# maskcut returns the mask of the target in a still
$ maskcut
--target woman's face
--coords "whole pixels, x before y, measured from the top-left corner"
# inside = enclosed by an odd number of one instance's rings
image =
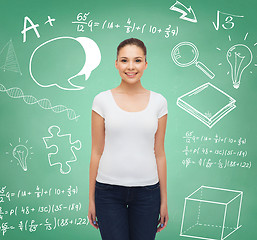
[[[115,66],[118,70],[122,80],[130,84],[132,84],[140,80],[142,75],[144,71],[147,67],[147,63],[145,60],[145,56],[143,50],[135,45],[127,45],[120,49],[119,53],[115,62]]]

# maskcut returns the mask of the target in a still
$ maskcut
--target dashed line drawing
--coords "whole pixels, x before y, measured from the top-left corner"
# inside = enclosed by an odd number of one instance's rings
[[[237,89],[239,88],[243,71],[249,66],[252,61],[253,56],[251,51],[250,48],[243,44],[235,44],[237,45],[233,45],[227,52],[226,57],[231,69],[231,76],[234,88]]]
[[[175,64],[181,67],[187,67],[194,64],[198,68],[203,72],[211,79],[215,78],[215,74],[201,62],[199,60],[198,62],[199,52],[197,48],[193,43],[189,42],[181,42],[174,47],[171,52],[171,57]]]
[[[188,8],[183,5],[183,4],[178,1],[176,1],[176,3],[170,7],[170,10],[175,11],[176,11],[182,14],[183,15],[179,18],[190,22],[197,23],[197,20],[194,12],[192,8],[191,7],[191,6]]]
[[[189,92],[183,95],[177,99],[177,105],[184,110],[199,120],[207,126],[211,128],[226,115],[235,108],[237,108],[235,104],[236,100],[215,86],[208,82],[208,83],[204,84]],[[215,99],[215,101],[212,100]]]
[[[28,170],[27,166],[27,162],[28,156],[30,160],[31,159],[30,156],[31,155],[35,153],[31,152],[32,147],[29,147],[27,146],[28,140],[23,144],[21,144],[21,141],[19,137],[19,144],[14,147],[12,143],[10,143],[10,145],[12,148],[12,156],[18,161],[17,165],[20,165],[23,170],[26,171]],[[6,152],[6,155],[11,154],[8,152]],[[12,163],[12,160],[11,161]]]
[[[12,39],[10,39],[2,49],[0,53],[0,69],[4,70],[5,71],[10,71],[20,73],[18,74],[22,75],[18,61],[14,48],[12,41]]]
[[[182,220],[181,227],[180,236],[202,239],[211,240],[223,240],[230,236],[242,226],[239,224],[240,218],[243,195],[243,191],[237,191],[233,190],[206,186],[202,186],[185,198]]]
[[[30,58],[29,66],[29,70],[31,78],[33,79],[35,83],[41,87],[47,87],[56,86],[61,89],[66,90],[79,90],[84,89],[84,87],[75,85],[76,84],[71,83],[71,80],[78,76],[84,75],[87,81],[90,76],[92,71],[97,68],[100,63],[101,59],[101,55],[100,50],[98,46],[92,39],[85,37],[81,37],[75,38],[65,36],[67,37],[58,37],[45,42],[36,48],[33,52]],[[56,83],[48,84],[44,82],[47,79],[42,79],[39,77],[35,77],[35,71],[38,73],[39,71],[33,70],[33,59],[35,58],[35,54],[39,56],[37,60],[40,59],[40,54],[45,52],[47,47],[51,46],[53,42],[58,42],[59,45],[62,41],[73,40],[79,43],[83,49],[86,56],[86,60],[83,67],[77,74],[68,77],[68,79],[61,79],[64,80],[60,83]],[[45,72],[45,69],[40,70]]]
[[[60,171],[62,174],[66,174],[70,173],[71,169],[70,163],[77,161],[77,158],[75,154],[73,149],[78,150],[82,149],[81,148],[81,144],[80,140],[77,140],[73,142],[71,140],[71,134],[65,134],[61,135],[60,132],[60,127],[53,125],[48,128],[48,131],[51,136],[45,137],[43,137],[43,140],[47,149],[54,148],[56,148],[54,152],[48,154],[48,159],[50,166],[59,165],[60,165]]]
[[[244,38],[244,42],[247,38],[248,34],[247,32]]]
[[[75,120],[77,121],[80,116],[78,115],[76,115],[75,111],[66,107],[62,105],[60,105],[52,106],[52,105],[49,99],[42,99],[38,100],[38,99],[31,95],[24,95],[23,91],[19,88],[15,87],[7,89],[6,89],[4,85],[0,84],[0,92],[6,92],[9,97],[14,98],[22,98],[26,104],[33,105],[33,104],[37,104],[42,108],[47,110],[49,109],[56,113],[66,112],[69,120]]]

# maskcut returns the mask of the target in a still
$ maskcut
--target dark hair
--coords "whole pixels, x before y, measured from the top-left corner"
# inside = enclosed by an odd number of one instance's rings
[[[130,38],[128,39],[127,39],[121,42],[117,48],[117,58],[119,53],[119,52],[121,48],[125,47],[127,45],[135,45],[143,50],[145,56],[145,60],[146,58],[147,52],[145,44],[140,40],[135,38]]]

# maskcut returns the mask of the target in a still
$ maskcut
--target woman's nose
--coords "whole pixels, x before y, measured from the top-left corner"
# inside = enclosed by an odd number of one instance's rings
[[[134,65],[133,61],[130,61],[128,64],[128,69],[134,69]]]

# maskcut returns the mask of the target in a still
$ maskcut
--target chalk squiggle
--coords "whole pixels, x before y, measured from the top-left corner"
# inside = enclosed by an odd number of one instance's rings
[[[24,95],[22,90],[21,89],[16,87],[7,89],[3,86],[5,85],[0,84],[0,92],[5,92],[12,98],[23,98],[24,102],[28,104],[35,104],[37,103],[41,108],[46,109],[50,109],[54,112],[56,113],[60,113],[66,111],[68,116],[69,120],[76,120],[80,117],[76,115],[75,111],[66,107],[62,105],[60,105],[52,106],[50,100],[46,99],[47,98],[43,99],[37,100],[38,99],[31,95]]]

